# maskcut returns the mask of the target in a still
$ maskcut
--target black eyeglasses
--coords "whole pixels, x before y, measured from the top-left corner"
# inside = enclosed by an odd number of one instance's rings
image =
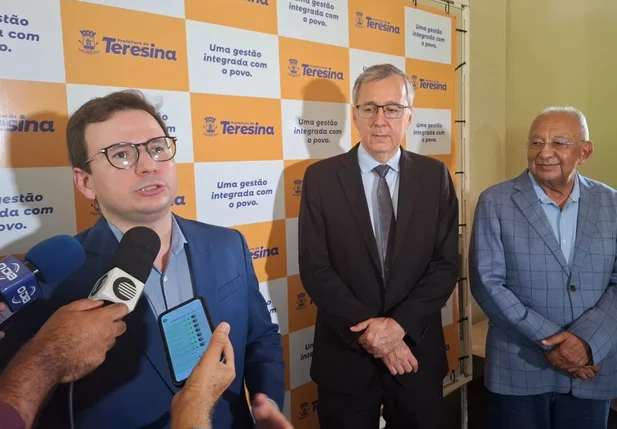
[[[116,143],[100,150],[86,161],[85,164],[89,163],[99,155],[103,153],[112,166],[119,169],[128,169],[136,165],[139,160],[140,152],[139,147],[144,146],[145,150],[152,159],[157,162],[163,162],[171,160],[176,155],[176,137],[171,137],[163,136],[152,138],[146,142],[137,144],[131,143]]]
[[[392,103],[392,104],[381,105],[377,105],[372,103],[368,103],[355,106],[358,112],[360,118],[368,119],[374,117],[377,113],[380,107],[381,109],[382,107],[385,117],[389,119],[396,119],[401,118],[405,109],[409,107],[405,105]]]

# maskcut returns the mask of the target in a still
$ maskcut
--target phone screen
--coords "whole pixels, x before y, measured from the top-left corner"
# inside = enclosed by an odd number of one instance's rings
[[[181,384],[187,379],[207,348],[212,335],[212,330],[206,314],[204,305],[201,298],[195,298],[172,309],[162,314],[159,319],[160,326],[164,339],[173,380],[175,384]]]

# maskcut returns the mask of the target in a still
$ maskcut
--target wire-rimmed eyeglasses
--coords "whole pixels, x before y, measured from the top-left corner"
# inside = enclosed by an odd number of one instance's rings
[[[578,143],[584,143],[584,141],[570,142],[572,141],[559,140],[547,142],[539,140],[532,140],[527,142],[526,143],[526,147],[531,150],[536,151],[540,151],[548,144],[550,148],[556,151],[564,151],[572,147]]]
[[[384,116],[389,119],[396,119],[401,118],[405,109],[409,107],[405,105],[393,103],[388,104],[384,105],[379,105],[372,103],[368,103],[364,104],[360,104],[355,106],[358,112],[359,118],[369,119],[375,117],[380,107],[383,108]]]

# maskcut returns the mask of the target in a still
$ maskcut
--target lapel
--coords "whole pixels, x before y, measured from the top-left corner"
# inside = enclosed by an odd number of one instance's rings
[[[215,327],[218,323],[217,304],[218,300],[217,291],[217,286],[216,271],[212,268],[216,266],[216,261],[211,261],[214,255],[212,251],[212,238],[210,232],[202,225],[179,217],[175,215],[179,226],[187,240],[185,247],[193,288],[193,292],[194,296],[202,296],[206,303],[207,310]]]
[[[410,152],[401,149],[400,169],[396,228],[394,241],[392,267],[398,256],[403,253],[403,245],[406,241],[404,239],[406,230],[414,209],[414,203],[422,192],[421,185],[421,176],[413,164],[412,156]]]
[[[512,195],[513,200],[532,227],[543,240],[558,261],[565,273],[570,276],[570,268],[564,257],[560,246],[556,239],[536,193],[532,183],[528,176],[528,171],[526,170],[514,180],[514,188],[517,192]]]
[[[100,256],[102,260],[111,257],[118,247],[118,242],[110,229],[106,220],[103,216],[100,216],[98,220],[91,228],[88,232],[82,244],[87,253]]]
[[[172,383],[169,366],[166,356],[157,318],[152,311],[147,300],[143,297],[139,301],[134,311],[127,315],[124,319],[127,325],[127,334],[131,336],[138,350],[143,352],[172,393],[180,390]],[[174,215],[180,228],[187,239],[185,246],[193,288],[194,296],[202,295],[205,300],[212,319],[216,321],[216,289],[211,270],[205,269],[213,265],[207,262],[211,256],[210,248],[211,244],[205,229],[198,227],[193,223]],[[93,226],[83,244],[86,251],[95,255],[99,255],[105,262],[103,266],[105,271],[111,268],[106,265],[118,246],[118,242],[109,227],[105,219],[101,217],[97,223]]]
[[[376,242],[371,222],[359,165],[357,157],[358,143],[348,152],[341,157],[341,168],[338,172],[338,176],[354,217],[356,223],[363,236],[370,255],[373,262],[378,271],[381,272],[381,265]]]
[[[597,232],[597,222],[600,204],[599,196],[591,190],[589,184],[578,172],[580,194],[578,215],[577,222],[577,229],[572,267],[573,272],[578,271],[587,253],[589,247],[594,236]]]
[[[170,377],[169,368],[157,319],[151,309],[147,299],[142,296],[133,312],[129,313],[124,320],[127,326],[126,335],[132,336],[132,341],[138,352],[143,352],[172,393],[178,390],[174,385]],[[103,216],[92,228],[83,244],[87,252],[98,256],[104,262],[103,267],[105,272],[110,269],[108,261],[120,245]]]

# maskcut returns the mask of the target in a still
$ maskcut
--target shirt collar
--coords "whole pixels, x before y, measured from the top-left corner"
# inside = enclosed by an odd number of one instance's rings
[[[529,170],[528,175],[532,183],[537,196],[541,203],[549,204],[554,203],[547,195],[540,185],[537,182]],[[575,173],[574,186],[567,200],[574,202],[578,202],[580,195],[580,189],[578,173]]]
[[[184,245],[187,241],[178,224],[174,216],[172,214],[172,222],[171,243],[170,250],[171,254],[175,255],[179,253],[183,249]],[[124,234],[114,225],[108,221],[107,222],[112,232],[119,242]]]
[[[359,166],[361,170],[362,174],[366,174],[370,172],[377,166],[383,164],[373,158],[373,156],[369,154],[360,142],[358,149],[358,158]],[[390,168],[398,173],[400,168],[399,163],[401,155],[400,147],[395,154],[388,160],[386,164],[390,166]]]

